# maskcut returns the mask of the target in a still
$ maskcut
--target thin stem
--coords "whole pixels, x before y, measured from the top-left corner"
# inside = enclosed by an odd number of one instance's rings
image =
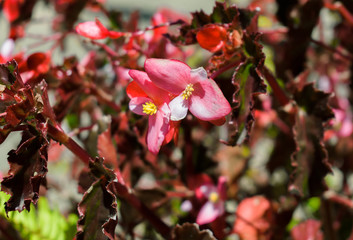
[[[282,106],[284,106],[289,103],[290,100],[279,85],[275,78],[268,68],[264,67],[263,69],[263,73],[267,81],[271,87],[274,93],[274,95]]]
[[[91,83],[90,83],[89,87],[90,91],[93,95],[97,97],[98,101],[99,101],[109,106],[115,110],[116,112],[120,112],[121,109],[119,105],[118,105],[113,101],[113,97],[100,88],[98,88],[95,84]]]
[[[119,56],[113,49],[106,45],[107,44],[102,43],[92,40],[91,41],[93,44],[98,46],[102,48],[110,57],[115,58],[119,57]]]
[[[214,79],[221,74],[226,71],[230,69],[239,65],[241,61],[242,60],[238,60],[238,61],[233,62],[225,66],[213,73],[210,77],[212,79]]]
[[[332,191],[326,191],[324,194],[324,198],[331,201],[342,205],[350,209],[353,209],[353,201],[345,196],[340,195]]]
[[[336,234],[333,227],[333,226],[332,205],[333,204],[326,199],[322,197],[321,200],[321,210],[323,219],[324,231],[326,238],[332,240],[336,240]]]
[[[22,239],[17,231],[4,217],[0,216],[0,231],[5,240],[22,240]]]
[[[138,36],[143,34],[147,31],[154,30],[158,28],[164,27],[168,27],[174,25],[182,24],[185,22],[182,20],[176,20],[178,21],[170,22],[166,22],[158,25],[146,27],[144,30],[137,31],[130,34],[133,36]]]
[[[115,184],[116,196],[123,198],[135,208],[154,226],[156,230],[166,238],[170,239],[171,230],[169,226],[168,226],[152,211],[137,198],[132,192],[122,181],[114,182]],[[94,161],[82,147],[81,147],[65,133],[57,128],[49,124],[48,129],[48,134],[55,140],[63,144],[80,159],[86,164],[88,165],[90,161]],[[118,177],[121,178],[121,176]]]
[[[128,190],[126,186],[121,184],[119,181],[114,184],[117,195],[123,198],[136,209],[138,210],[140,214],[144,216],[154,227],[165,239],[170,239],[171,237],[171,228],[167,225],[145,205],[130,191]]]
[[[186,175],[188,182],[189,180],[189,178],[194,174],[193,157],[193,146],[191,136],[191,129],[189,124],[185,124],[184,129],[184,137],[185,145],[184,149],[185,153],[185,161]]]
[[[334,48],[325,44],[322,42],[312,39],[310,39],[310,41],[323,48],[333,53],[336,53],[347,60],[352,61],[353,59],[352,55],[348,54],[345,54],[340,51],[336,48]]]
[[[88,165],[90,161],[93,161],[93,158],[80,146],[71,138],[65,133],[57,128],[50,124],[48,126],[48,132],[49,136],[53,138],[54,140],[59,142],[63,144],[73,153],[84,163]]]
[[[336,2],[333,4],[325,1],[324,6],[327,8],[331,10],[338,11],[346,21],[348,23],[352,26],[353,26],[353,16],[345,7],[341,2]]]

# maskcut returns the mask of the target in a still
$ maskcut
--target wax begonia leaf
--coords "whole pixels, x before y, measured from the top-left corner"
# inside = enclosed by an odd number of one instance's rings
[[[292,165],[296,168],[292,174],[292,182],[289,188],[291,192],[300,195],[298,196],[316,195],[320,194],[328,188],[323,183],[323,179],[326,175],[328,173],[332,171],[331,164],[328,160],[328,154],[323,141],[323,123],[334,116],[332,111],[328,104],[329,94],[325,93],[314,88],[312,84],[308,84],[294,93],[294,98],[298,105],[295,116],[295,124],[293,128],[294,136],[296,143],[296,150],[292,157]]]
[[[115,229],[117,222],[117,201],[116,197],[113,193],[114,183],[116,180],[114,173],[103,165],[102,159],[97,158],[93,161],[91,161],[89,165],[91,173],[94,176],[95,180],[89,189],[85,193],[82,200],[79,204],[78,209],[80,216],[77,226],[78,230],[76,237],[77,240],[95,239],[100,240],[107,239],[107,237],[111,240],[115,240]]]
[[[1,190],[6,192],[12,195],[8,202],[6,202],[5,207],[6,212],[18,210],[19,211],[26,209],[29,211],[31,202],[36,203],[39,196],[39,187],[46,182],[45,178],[47,171],[47,157],[48,141],[42,136],[37,134],[35,130],[27,130],[23,132],[22,139],[17,149],[18,150],[11,150],[8,154],[8,161],[10,165],[9,176],[4,178],[1,184]]]
[[[184,240],[188,239],[199,240],[216,240],[211,231],[207,230],[200,230],[198,225],[195,222],[194,224],[190,223],[185,223],[181,225],[177,225],[173,230],[172,236],[172,240]]]

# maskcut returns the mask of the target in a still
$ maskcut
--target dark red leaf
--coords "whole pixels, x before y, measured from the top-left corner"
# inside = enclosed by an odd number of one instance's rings
[[[35,135],[28,130],[23,132],[22,140],[17,150],[11,150],[8,154],[8,161],[10,165],[9,176],[4,178],[1,184],[1,190],[8,193],[12,196],[5,205],[6,212],[16,210],[21,211],[25,209],[30,210],[30,202],[36,203],[39,196],[39,188],[41,184],[45,183],[45,178],[47,171],[47,152],[48,144],[46,139],[39,135]]]
[[[331,164],[328,160],[328,154],[323,141],[323,123],[334,116],[332,111],[328,105],[329,94],[316,90],[313,86],[313,84],[308,84],[294,94],[294,98],[298,104],[295,115],[295,124],[293,130],[295,136],[296,146],[296,151],[292,156],[292,165],[296,168],[292,175],[292,183],[289,188],[292,192],[301,196],[307,196],[309,193],[314,196],[322,193],[327,187],[323,183],[323,179],[327,173],[331,172]]]
[[[210,230],[200,230],[198,225],[195,223],[185,223],[181,225],[177,225],[173,230],[172,235],[172,240],[216,240],[216,238],[215,238]]]
[[[233,83],[236,88],[233,98],[234,106],[232,113],[232,121],[230,125],[229,125],[231,133],[230,138],[227,143],[232,146],[240,144],[249,139],[251,129],[254,119],[252,109],[253,111],[253,97],[257,95],[262,93],[266,93],[266,86],[262,77],[258,73],[256,65],[248,60],[240,65],[236,70],[233,76]]]
[[[289,1],[277,0],[278,6],[277,17],[289,30],[287,36],[287,40],[285,43],[281,42],[278,50],[279,54],[275,54],[277,66],[276,69],[278,77],[286,81],[290,80],[288,75],[296,77],[298,75],[304,70],[306,61],[306,53],[309,45],[313,30],[319,20],[320,11],[323,5],[323,1],[319,0],[305,1],[304,4],[300,5],[299,1]],[[298,19],[295,21],[290,12],[297,12]]]
[[[96,180],[86,192],[82,200],[79,204],[78,209],[80,215],[80,219],[78,222],[78,232],[76,236],[77,240],[89,239],[104,240],[108,237],[109,239],[114,240],[115,233],[115,229],[117,222],[117,202],[116,197],[113,192],[115,178],[115,174],[104,166],[102,160],[97,158],[96,160],[90,162],[90,167],[91,173],[95,178]]]
[[[106,130],[98,136],[97,146],[99,155],[104,158],[104,163],[109,165],[113,167],[114,169],[118,167],[118,158],[116,148],[112,141],[111,133],[110,132],[110,128]]]
[[[37,52],[39,53],[34,53],[30,55],[27,59],[27,63],[28,69],[34,71],[38,74],[42,74],[47,73],[50,67],[51,58],[50,57],[47,53]]]

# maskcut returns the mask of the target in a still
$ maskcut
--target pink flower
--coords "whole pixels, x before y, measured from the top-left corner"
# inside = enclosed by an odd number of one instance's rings
[[[207,201],[201,208],[198,214],[196,221],[199,225],[205,224],[209,223],[213,221],[224,213],[224,202],[226,199],[226,177],[222,176],[218,178],[218,183],[217,187],[212,184],[206,184],[199,187],[196,191],[198,197],[206,197]]]
[[[85,37],[92,39],[103,39],[108,37],[114,39],[118,38],[124,35],[122,32],[110,31],[97,19],[94,20],[96,21],[90,21],[81,23],[77,25],[75,29],[78,34]]]
[[[172,129],[169,122],[170,116],[170,110],[168,104],[170,100],[169,93],[161,89],[154,85],[146,73],[141,71],[135,70],[130,70],[129,75],[135,80],[129,84],[126,90],[128,95],[131,100],[129,104],[130,110],[135,113],[141,115],[147,115],[149,118],[149,123],[147,137],[147,146],[150,152],[157,154],[161,146],[164,142],[165,138]]]
[[[148,75],[155,85],[177,96],[169,103],[169,105],[171,112],[171,121],[177,121],[183,119],[187,114],[188,109],[193,115],[201,120],[208,121],[218,120],[225,117],[231,110],[230,104],[226,99],[216,83],[211,79],[207,77],[207,73],[204,68],[191,69],[189,66],[182,62],[176,60],[158,59],[147,59],[145,62],[145,69]]]
[[[291,230],[291,235],[293,240],[309,239],[316,240],[320,240],[324,239],[322,231],[320,230],[321,226],[321,222],[317,220],[311,219],[309,219],[297,225]]]
[[[242,200],[239,204],[236,213],[237,218],[234,224],[233,231],[239,235],[240,239],[254,240],[261,239],[270,239],[271,232],[267,230],[269,230],[271,226],[272,216],[271,208],[271,204],[269,200],[262,196],[255,196]]]

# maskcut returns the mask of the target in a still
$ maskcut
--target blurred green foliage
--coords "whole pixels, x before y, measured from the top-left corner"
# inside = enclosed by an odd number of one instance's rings
[[[19,232],[21,237],[26,240],[60,240],[73,239],[76,232],[76,224],[78,219],[77,215],[73,214],[69,214],[66,219],[58,210],[51,209],[47,200],[45,197],[40,197],[36,208],[32,203],[31,207],[31,211],[16,212],[10,212],[7,217],[5,211],[3,207],[0,208],[0,215],[8,220],[15,229]],[[4,203],[11,197],[3,192],[0,192],[0,205],[4,206]]]

